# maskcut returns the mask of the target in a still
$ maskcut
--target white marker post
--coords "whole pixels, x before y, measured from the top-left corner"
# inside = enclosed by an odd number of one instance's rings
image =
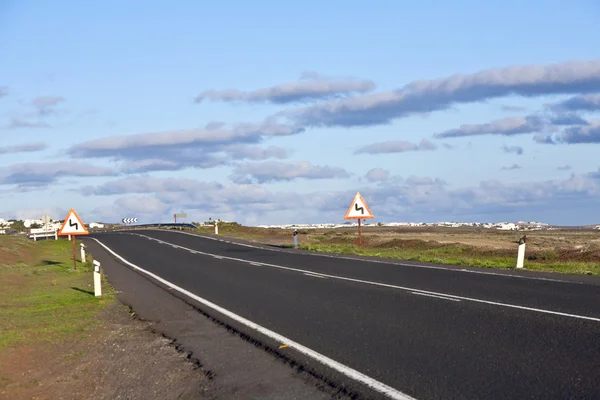
[[[86,246],[82,243],[80,244],[81,248],[80,252],[81,258],[81,262],[85,264],[86,262],[86,255],[85,248]]]
[[[524,261],[526,242],[526,235],[519,239],[518,256],[516,268],[520,269],[524,267]]]
[[[55,240],[58,240],[58,231],[55,231],[55,236],[54,234]]]
[[[93,261],[94,269],[94,288],[95,296],[98,297],[102,295],[101,284],[101,276],[100,269],[101,263],[96,260]]]
[[[217,235],[219,234],[218,227],[218,223],[219,222],[215,221],[215,234]]]

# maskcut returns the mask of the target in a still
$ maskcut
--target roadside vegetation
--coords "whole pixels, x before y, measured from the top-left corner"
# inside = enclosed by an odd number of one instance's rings
[[[114,301],[114,296],[107,285],[102,297],[96,298],[93,293],[91,261],[85,264],[77,261],[77,270],[73,270],[71,243],[67,240],[48,240],[33,242],[21,237],[0,236],[0,279],[2,286],[0,293],[0,352],[6,347],[35,342],[54,342],[70,338],[86,337],[96,322],[94,317],[100,310]]]
[[[94,297],[91,257],[88,253],[88,263],[77,262],[77,270],[73,269],[71,242],[65,239],[32,242],[23,237],[11,236],[0,236],[0,280],[2,287],[0,294],[0,399],[57,399],[62,398],[85,399],[143,398],[152,399],[175,398],[205,398],[199,390],[208,388],[208,381],[203,372],[187,359],[187,353],[179,351],[170,340],[154,333],[146,322],[135,319],[131,310],[117,301],[114,289],[104,280],[102,297]]]
[[[300,248],[309,251],[381,257],[399,260],[410,260],[433,263],[508,269],[515,268],[519,238],[525,234],[527,238],[525,269],[530,270],[600,276],[600,232],[588,230],[558,230],[519,232],[501,231],[479,228],[448,228],[430,227],[424,228],[380,227],[374,226],[363,228],[363,248],[359,247],[356,228],[320,229],[299,229],[299,238]],[[219,234],[281,247],[292,247],[292,229],[286,230],[275,228],[256,228],[242,226],[236,223],[220,223]],[[213,233],[214,229],[210,227],[200,227],[199,231],[205,233]]]

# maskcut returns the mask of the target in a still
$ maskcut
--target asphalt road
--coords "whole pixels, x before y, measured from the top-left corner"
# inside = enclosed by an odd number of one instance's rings
[[[528,278],[465,272],[460,270],[414,267],[311,255],[295,251],[276,251],[166,231],[145,230],[134,233],[97,234],[93,236],[124,259],[212,303],[285,337],[395,390],[418,399],[473,399],[534,398],[539,399],[600,398],[600,280],[590,277],[578,282]],[[350,378],[337,373],[336,378],[361,386]],[[305,357],[291,349],[288,356],[301,360]],[[204,312],[218,316],[219,312],[204,308]]]

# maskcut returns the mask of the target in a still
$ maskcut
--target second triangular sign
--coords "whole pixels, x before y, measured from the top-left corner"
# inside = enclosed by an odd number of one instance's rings
[[[346,214],[344,219],[367,219],[374,218],[374,216],[359,192],[358,191]]]
[[[74,209],[71,209],[68,214],[63,224],[58,233],[58,236],[77,235],[85,235],[89,234],[87,229],[77,214]]]

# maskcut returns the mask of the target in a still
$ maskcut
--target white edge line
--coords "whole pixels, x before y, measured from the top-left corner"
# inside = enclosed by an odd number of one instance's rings
[[[300,253],[299,254],[318,257],[323,257],[365,262],[381,264],[418,268],[442,270],[448,271],[488,275],[510,278],[518,278],[523,279],[547,281],[571,284],[583,284],[583,282],[562,280],[558,279],[531,276],[515,275],[484,271],[469,270],[464,268],[459,269],[440,266],[417,264],[409,264],[397,262],[381,260],[365,259],[356,258],[338,255],[334,255],[315,252]],[[188,232],[154,229],[150,229],[161,231],[183,234],[226,243],[269,251],[288,253],[285,251],[260,246],[230,241],[223,239],[215,238],[208,236],[192,234]]]
[[[290,339],[242,317],[218,305],[196,295],[170,282],[151,272],[147,271],[128,261],[116,253],[111,249],[95,238],[88,238],[95,241],[99,244],[106,250],[122,262],[138,271],[142,272],[177,291],[250,328],[266,336],[290,347],[309,357],[310,357],[348,377],[364,384],[368,387],[393,399],[404,400],[415,400],[414,398],[399,391],[389,386],[340,363],[302,345],[293,341]]]
[[[396,285],[358,279],[339,276],[321,273],[317,273],[312,271],[266,263],[260,263],[263,266],[304,273],[315,273],[329,278],[349,281],[377,286],[404,290],[411,292],[417,292],[446,297],[499,306],[524,310],[542,313],[562,316],[593,321],[600,322],[600,318],[586,316],[536,308],[492,301],[449,294],[436,292],[420,289],[400,286]],[[225,256],[217,256],[222,259],[226,259],[246,263],[252,263],[252,261],[243,259]],[[157,239],[156,240],[160,243],[173,247],[174,246],[184,250],[190,250],[186,247],[176,245]],[[198,251],[198,254],[214,257],[216,256],[212,254]],[[143,237],[145,236],[141,234],[132,234]]]
[[[409,292],[416,295],[418,295],[427,296],[452,301],[459,302],[462,300],[452,298],[434,295],[426,293],[414,292]]]

